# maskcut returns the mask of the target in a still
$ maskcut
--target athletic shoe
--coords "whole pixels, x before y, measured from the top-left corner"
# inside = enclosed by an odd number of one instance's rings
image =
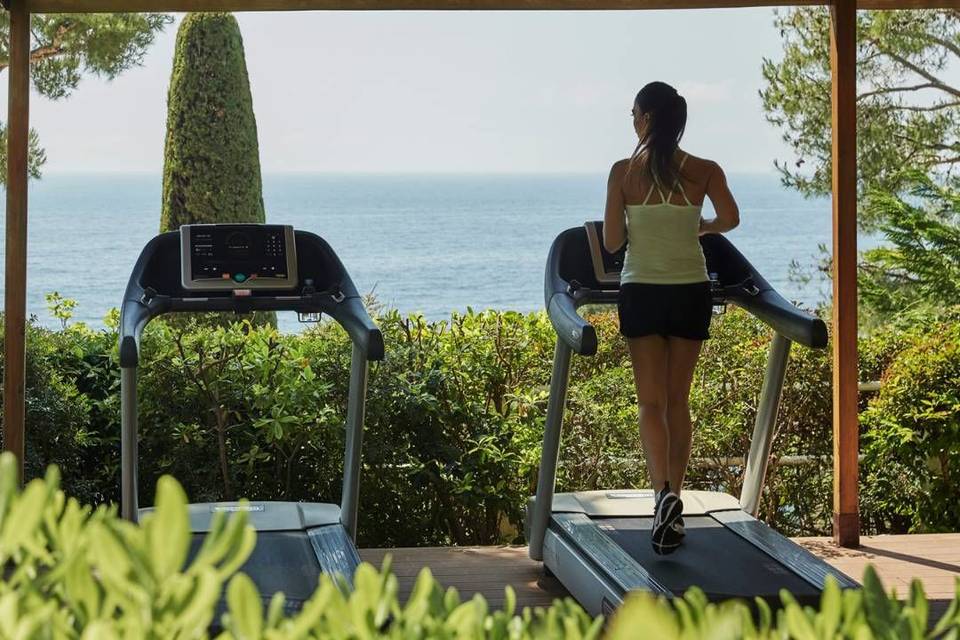
[[[682,523],[677,527],[682,514],[683,505],[679,497],[670,490],[668,482],[657,495],[655,514],[651,540],[654,551],[659,555],[664,555],[672,553],[679,547],[685,534]]]

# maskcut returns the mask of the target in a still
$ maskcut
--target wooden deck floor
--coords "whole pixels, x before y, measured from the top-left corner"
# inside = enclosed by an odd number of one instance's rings
[[[392,554],[394,571],[400,581],[401,599],[406,598],[421,568],[427,566],[442,585],[456,587],[464,599],[480,592],[492,606],[502,605],[504,586],[510,584],[515,589],[519,606],[542,606],[567,593],[555,580],[543,578],[540,564],[529,560],[526,547],[457,547],[439,548],[365,549],[360,552],[362,559],[379,566],[387,553]],[[801,538],[798,542],[854,579],[860,578],[867,563],[873,563],[888,590],[894,587],[900,595],[905,595],[912,577],[920,579],[931,602],[931,615],[940,615],[953,595],[956,580],[960,575],[960,534],[931,534],[924,535],[864,537],[858,550],[838,549],[826,538]]]

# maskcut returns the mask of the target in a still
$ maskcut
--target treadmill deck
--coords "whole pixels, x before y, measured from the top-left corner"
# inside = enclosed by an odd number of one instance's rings
[[[654,509],[654,495],[652,490],[616,490],[555,494],[543,554],[545,565],[592,614],[611,610],[628,590],[643,589],[669,596],[679,596],[696,584],[712,602],[739,597],[750,602],[759,597],[775,607],[780,603],[779,591],[786,589],[801,603],[817,602],[825,577],[832,574],[843,588],[856,585],[852,580],[742,511],[737,499],[719,492],[685,491],[681,494],[686,533],[683,546],[671,555],[661,556],[654,553],[650,541]]]

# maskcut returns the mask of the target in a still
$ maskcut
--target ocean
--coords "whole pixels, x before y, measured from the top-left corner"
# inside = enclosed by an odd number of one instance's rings
[[[324,236],[336,250],[362,293],[373,293],[380,304],[407,312],[420,312],[430,319],[446,318],[455,310],[495,308],[528,311],[543,308],[543,268],[549,246],[560,231],[603,216],[606,175],[346,175],[268,174],[263,177],[267,222],[289,224]],[[45,294],[55,291],[78,302],[73,319],[100,327],[105,314],[120,303],[129,273],[142,247],[158,231],[161,190],[160,174],[51,174],[31,183],[28,258],[28,310],[43,326],[58,326],[46,309]],[[830,199],[806,199],[781,187],[776,175],[731,175],[728,180],[741,208],[741,225],[728,236],[782,294],[809,307],[818,304],[827,292],[821,283],[802,284],[789,278],[792,259],[808,267],[817,263],[820,244],[831,244]],[[280,328],[292,332],[301,327],[294,314],[280,314]]]

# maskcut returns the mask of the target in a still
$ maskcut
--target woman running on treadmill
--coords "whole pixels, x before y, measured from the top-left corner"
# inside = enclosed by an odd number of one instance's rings
[[[633,126],[640,141],[631,157],[614,163],[610,173],[603,231],[605,249],[615,251],[626,245],[618,307],[620,330],[627,340],[633,368],[639,411],[639,430],[656,500],[652,545],[657,554],[671,553],[679,547],[684,535],[680,494],[690,452],[692,431],[689,396],[694,370],[704,340],[708,339],[712,308],[709,279],[698,238],[700,234],[728,232],[739,224],[739,211],[723,172],[715,162],[691,155],[678,148],[687,120],[687,102],[668,84],[653,81],[640,89],[632,109]],[[705,197],[710,197],[717,217],[705,221],[700,214]]]

